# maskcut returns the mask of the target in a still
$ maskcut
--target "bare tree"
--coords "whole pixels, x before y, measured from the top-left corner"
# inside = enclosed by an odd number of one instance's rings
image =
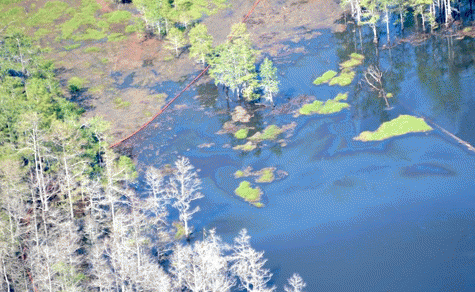
[[[230,248],[223,243],[219,237],[215,234],[215,230],[211,230],[209,235],[202,241],[197,241],[193,246],[177,244],[173,252],[171,259],[171,272],[176,283],[175,288],[179,290],[185,288],[194,291],[225,292],[229,292],[236,282],[228,267],[228,257],[223,253]]]
[[[379,97],[384,99],[386,104],[386,106],[389,110],[390,106],[388,100],[388,96],[385,91],[383,85],[383,73],[378,67],[371,65],[365,70],[364,75],[364,81],[369,87],[371,91],[373,91],[377,92]]]
[[[305,291],[303,290],[306,286],[306,284],[298,273],[294,273],[291,278],[288,279],[288,282],[290,286],[285,285],[284,287],[284,291],[287,292],[301,292]]]
[[[200,210],[199,205],[192,210],[190,210],[192,201],[205,197],[198,190],[200,189],[201,181],[197,176],[197,172],[193,171],[194,168],[187,157],[182,157],[175,162],[176,171],[175,171],[170,180],[169,194],[174,200],[172,206],[176,208],[179,212],[179,219],[184,229],[185,236],[188,238],[191,232],[188,222],[192,219],[192,215]]]
[[[247,233],[247,229],[243,229],[239,234],[239,236],[234,239],[233,252],[233,258],[234,262],[231,268],[233,272],[240,280],[240,287],[250,292],[271,292],[275,290],[276,286],[267,287],[272,275],[269,270],[263,268],[267,260],[263,258],[264,252],[256,252],[250,245],[250,237]]]

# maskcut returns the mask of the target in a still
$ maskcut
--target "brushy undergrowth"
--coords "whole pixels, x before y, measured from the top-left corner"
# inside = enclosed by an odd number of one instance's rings
[[[432,129],[423,119],[408,115],[400,115],[399,117],[387,122],[384,122],[375,132],[367,131],[362,132],[359,136],[354,138],[354,140],[365,141],[379,141],[393,137],[403,135],[409,133],[420,132],[424,132],[432,130]]]

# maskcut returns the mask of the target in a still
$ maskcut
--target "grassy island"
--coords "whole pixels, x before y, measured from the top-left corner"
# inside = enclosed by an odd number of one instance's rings
[[[239,130],[234,133],[235,138],[239,139],[243,139],[247,138],[249,130],[250,129],[244,128],[243,128]]]
[[[321,76],[315,79],[313,82],[315,85],[319,85],[323,83],[327,83],[328,82],[337,75],[337,72],[332,70],[328,70],[330,71],[327,71]]]
[[[365,141],[379,141],[393,137],[403,135],[408,133],[421,132],[425,132],[433,129],[421,118],[417,118],[413,116],[407,115],[400,115],[399,117],[390,121],[383,123],[375,132],[367,131],[362,132],[359,136],[354,138],[354,140]]]
[[[235,150],[252,151],[253,150],[257,147],[255,144],[250,141],[249,140],[246,144],[240,145],[233,147],[234,151]]]
[[[260,176],[256,179],[256,182],[262,183],[266,182],[269,183],[273,181],[274,181],[275,177],[273,171],[274,173],[274,168],[270,167],[268,168],[264,168],[257,172],[256,174]]]
[[[245,200],[245,201],[253,203],[259,201],[262,193],[259,187],[253,188],[251,187],[249,182],[248,181],[244,181],[240,183],[239,187],[235,190],[235,194],[239,196]]]

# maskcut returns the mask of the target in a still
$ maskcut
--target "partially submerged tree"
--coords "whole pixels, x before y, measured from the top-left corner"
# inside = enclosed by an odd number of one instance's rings
[[[174,27],[170,28],[170,29],[166,38],[166,43],[165,47],[170,50],[175,52],[175,57],[179,57],[180,49],[187,44],[184,34],[180,29]]]
[[[266,57],[259,69],[260,69],[259,74],[261,78],[261,87],[263,90],[265,99],[273,104],[273,97],[279,90],[278,86],[279,82],[277,79],[277,68],[274,67],[272,62]]]

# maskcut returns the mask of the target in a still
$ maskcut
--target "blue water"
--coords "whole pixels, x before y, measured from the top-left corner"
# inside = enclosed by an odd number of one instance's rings
[[[292,136],[286,139],[287,146],[283,147],[274,142],[264,142],[259,149],[246,154],[229,148],[241,143],[228,134],[220,135],[215,134],[230,117],[222,91],[205,84],[185,94],[178,102],[189,105],[186,109],[171,108],[134,140],[134,155],[141,171],[151,165],[158,167],[165,163],[172,163],[180,155],[187,156],[199,172],[205,197],[195,203],[202,208],[192,221],[198,238],[202,229],[214,228],[229,244],[242,228],[248,228],[254,248],[265,251],[266,265],[274,275],[272,282],[281,288],[295,271],[303,277],[309,291],[475,291],[475,242],[474,236],[475,203],[473,198],[475,186],[475,154],[437,129],[427,133],[410,134],[380,142],[359,142],[352,139],[362,131],[376,129],[381,122],[402,114],[425,115],[470,143],[475,145],[474,115],[473,66],[458,68],[459,80],[451,79],[440,59],[418,65],[416,56],[423,59],[423,54],[409,44],[390,53],[394,56],[405,55],[404,59],[390,60],[388,51],[380,52],[382,66],[393,67],[405,65],[402,77],[392,79],[388,87],[396,94],[392,100],[393,110],[385,111],[380,100],[367,101],[371,94],[362,94],[356,83],[346,88],[311,85],[313,79],[329,69],[337,69],[344,46],[339,38],[324,30],[321,37],[298,44],[305,47],[307,53],[290,55],[287,62],[277,62],[281,84],[281,93],[276,101],[277,107],[301,95],[312,95],[321,100],[332,98],[338,93],[348,91],[351,108],[335,115],[294,117],[290,114],[273,115],[266,109],[255,112],[254,127],[263,128],[268,124],[283,125],[295,121],[297,125]],[[248,166],[258,169],[271,166],[288,173],[287,177],[269,184],[257,184],[263,191],[264,208],[255,208],[234,195],[234,190],[243,179],[234,179],[233,173]],[[155,89],[170,92],[181,87],[177,83],[157,84]],[[437,69],[439,74],[432,75],[432,84],[427,84],[427,75]],[[197,148],[202,143],[215,143],[211,147]],[[363,51],[368,56],[365,65],[373,61],[369,52]],[[440,86],[444,84],[455,86],[453,90]],[[432,92],[431,88],[441,88],[439,94]],[[432,54],[431,48],[425,48],[426,53]]]

